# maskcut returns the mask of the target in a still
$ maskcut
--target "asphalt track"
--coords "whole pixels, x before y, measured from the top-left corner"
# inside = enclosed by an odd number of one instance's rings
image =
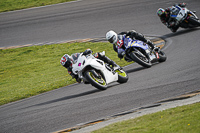
[[[80,84],[76,84],[65,87],[23,100],[5,105],[0,106],[0,125],[2,133],[37,132],[44,133],[62,130],[68,128],[88,122],[93,121],[133,109],[152,104],[162,100],[188,93],[194,91],[200,90],[200,68],[199,49],[200,39],[199,41],[200,32],[200,28],[190,29],[179,29],[177,33],[171,33],[170,30],[163,26],[155,13],[159,7],[167,7],[179,1],[171,0],[162,1],[156,0],[122,0],[117,0],[113,1],[109,0],[84,0],[76,2],[61,4],[54,6],[50,6],[0,14],[0,47],[7,47],[16,45],[39,44],[51,43],[77,39],[104,37],[107,30],[112,29],[118,32],[134,29],[148,36],[155,36],[160,37],[166,40],[166,44],[164,50],[168,57],[166,62],[155,65],[148,69],[146,69],[136,64],[132,64],[125,68],[129,75],[129,81],[125,84],[114,83],[105,91],[100,91],[89,85]],[[200,1],[194,0],[185,0],[188,4],[188,8],[197,11],[197,16],[200,16]]]

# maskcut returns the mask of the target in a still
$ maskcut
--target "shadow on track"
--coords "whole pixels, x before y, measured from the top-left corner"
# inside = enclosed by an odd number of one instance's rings
[[[99,90],[94,87],[94,90],[89,91],[78,94],[76,94],[69,96],[63,97],[56,99],[41,103],[33,105],[26,107],[24,108],[28,108],[37,106],[41,106],[45,105],[59,102],[71,99],[80,97],[85,96],[96,93],[103,91],[105,90]],[[119,85],[118,82],[117,84],[109,85],[107,89],[108,89],[115,86]]]
[[[126,70],[127,73],[131,73],[139,71],[146,69],[148,68],[143,67],[139,67],[137,68]]]
[[[142,66],[132,69],[130,69],[126,70],[127,73],[131,73],[141,71],[147,69],[152,69],[150,68],[146,68]],[[154,63],[153,62],[151,67],[155,66],[153,65],[161,64],[157,62]]]
[[[102,91],[100,90],[94,89],[96,90],[93,90],[85,92],[82,93],[69,96],[63,97],[56,99],[52,100],[42,103],[36,104],[31,106],[25,107],[27,108],[36,106],[40,106],[54,103],[67,100],[79,97],[85,96],[96,93]]]
[[[200,28],[191,28],[189,29],[181,30],[174,33],[170,33],[162,36],[160,36],[160,38],[165,39],[172,37],[178,36],[184,34],[192,32],[199,30],[200,30]]]

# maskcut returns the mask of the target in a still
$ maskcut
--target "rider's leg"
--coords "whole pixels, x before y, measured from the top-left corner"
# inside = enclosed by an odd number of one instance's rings
[[[106,63],[110,65],[112,65],[112,67],[118,66],[115,62],[106,56],[101,54],[102,53],[95,53],[94,56],[99,59],[104,61]]]
[[[152,41],[148,40],[147,41],[146,43],[150,46],[152,50],[157,50],[158,52],[159,49],[160,48],[156,46]]]

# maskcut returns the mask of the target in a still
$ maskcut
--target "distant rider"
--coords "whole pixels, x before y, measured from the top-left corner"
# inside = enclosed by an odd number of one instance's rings
[[[113,44],[113,47],[114,51],[118,53],[118,56],[120,59],[124,57],[125,61],[128,61],[128,57],[127,59],[125,55],[125,58],[124,56],[125,54],[124,38],[127,37],[131,37],[129,38],[136,39],[142,41],[146,43],[150,46],[152,50],[155,49],[153,50],[158,50],[159,48],[152,42],[148,39],[142,34],[135,31],[136,30],[131,30],[126,32],[122,32],[118,34],[112,30],[111,30],[106,33],[106,38],[109,42]]]
[[[167,9],[160,8],[157,10],[157,14],[160,18],[161,22],[169,28],[172,32],[176,32],[178,30],[179,26],[179,22],[171,18],[170,17],[170,13],[174,6],[178,5],[178,6],[182,7],[186,7],[186,3],[179,3],[181,4],[176,4],[170,7],[166,8]]]
[[[73,79],[74,77],[79,84],[81,81],[80,77],[79,79],[78,76],[79,75],[75,75],[72,70],[72,64],[76,63],[77,60],[80,54],[81,53],[75,53],[70,56],[67,54],[66,54],[62,57],[60,61],[61,65],[65,67],[66,68],[67,68],[68,72],[72,77]],[[106,56],[101,53],[98,52],[98,53],[93,54],[94,57],[101,60],[110,65],[113,67],[118,66],[117,64]],[[92,54],[93,51],[90,49],[88,49],[84,51],[83,54],[84,55]]]

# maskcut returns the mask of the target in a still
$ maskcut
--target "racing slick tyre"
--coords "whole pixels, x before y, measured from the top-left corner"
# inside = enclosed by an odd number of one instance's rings
[[[133,58],[131,59],[144,67],[149,68],[153,65],[152,64],[149,58],[148,58],[143,54],[139,51],[133,51],[130,53],[130,57]]]
[[[91,85],[95,87],[100,90],[106,90],[107,88],[107,83],[106,82],[100,74],[100,77],[95,76],[91,71],[86,71],[85,73],[85,77],[87,81],[91,83]]]
[[[114,71],[118,73],[118,81],[116,82],[121,83],[126,83],[127,82],[129,77],[128,77],[127,73],[123,70],[122,69],[120,70],[119,71],[118,69]]]
[[[193,17],[189,17],[188,21],[190,21],[188,22],[196,27],[200,26],[200,21]]]
[[[159,54],[159,60],[157,61],[161,62],[165,62],[167,58],[166,54],[162,51],[160,49]]]

